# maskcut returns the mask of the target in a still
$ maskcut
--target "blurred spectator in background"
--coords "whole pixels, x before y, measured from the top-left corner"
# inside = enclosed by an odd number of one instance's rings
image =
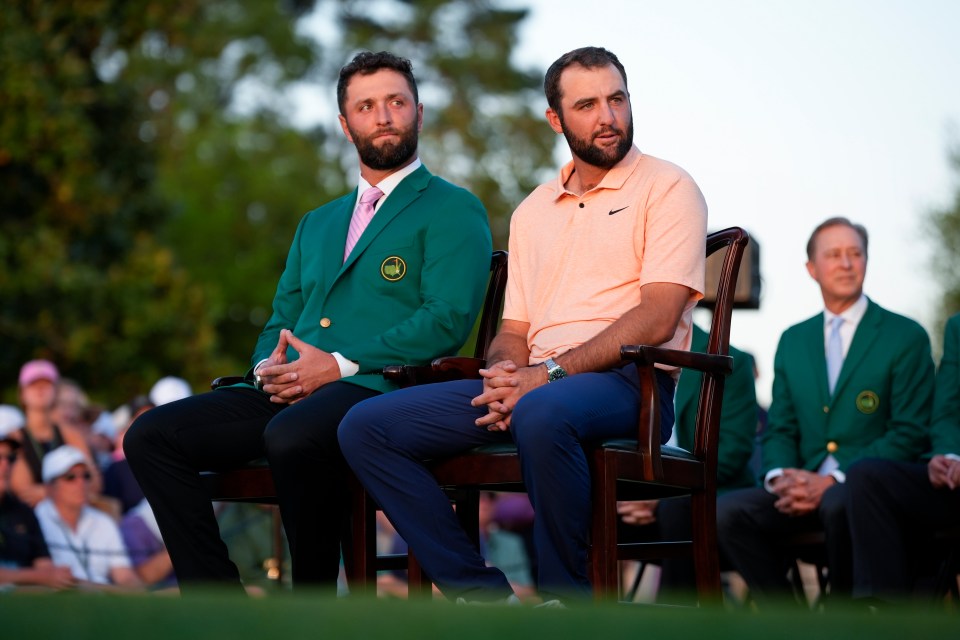
[[[120,501],[122,513],[126,514],[133,508],[139,504],[143,498],[143,493],[135,479],[124,454],[122,443],[127,430],[135,419],[156,405],[147,396],[139,395],[128,403],[124,412],[117,412],[125,421],[123,425],[116,430],[115,441],[116,445],[112,453],[111,461],[104,471],[104,494]]]
[[[76,580],[83,586],[100,587],[110,585],[126,589],[141,587],[141,582],[133,570],[116,523],[104,513],[89,506],[88,499],[88,486],[92,479],[92,465],[87,455],[76,447],[64,445],[49,452],[43,459],[42,478],[47,488],[48,497],[36,505],[35,512],[55,564],[68,567]]]
[[[88,410],[90,406],[89,398],[77,382],[68,378],[59,378],[55,383],[55,390],[51,418],[56,424],[72,427],[80,431],[88,430],[90,424]]]
[[[65,444],[69,444],[82,452],[89,461],[94,461],[83,433],[71,426],[54,422],[53,415],[56,386],[60,379],[58,370],[52,362],[45,360],[33,360],[24,364],[19,373],[19,394],[26,420],[24,428],[18,432],[22,447],[21,454],[14,467],[11,482],[12,489],[19,499],[31,506],[36,505],[48,495],[42,479],[42,461],[47,453]],[[100,492],[101,482],[99,471],[91,464],[91,478],[88,488],[93,496]]]
[[[154,384],[149,393],[149,399],[155,406],[159,406],[191,396],[193,392],[189,384],[183,378],[167,376],[160,379]]]
[[[148,503],[144,498],[126,514],[120,524],[121,535],[136,574],[145,585],[154,589],[174,588],[177,584],[171,560],[164,544],[154,515]]]
[[[34,585],[60,589],[73,586],[74,580],[68,568],[54,566],[37,520],[32,510],[9,491],[10,475],[21,446],[20,441],[11,435],[23,428],[25,418],[18,408],[7,405],[0,405],[0,592],[21,585]]]
[[[123,439],[129,427],[138,417],[151,408],[191,396],[192,391],[188,383],[180,377],[167,376],[158,380],[152,387],[148,396],[139,395],[134,398],[121,410],[116,411],[111,417],[111,423],[114,427],[113,438],[115,446],[112,452],[110,463],[106,466],[104,474],[104,494],[119,499],[122,507],[122,513],[126,514],[140,503],[144,495],[131,470],[123,449]]]
[[[61,377],[55,384],[54,402],[50,418],[55,425],[68,428],[82,434],[98,468],[102,470],[109,459],[113,446],[113,428],[104,431],[103,427],[110,415],[101,406],[91,403],[87,395],[77,381]]]

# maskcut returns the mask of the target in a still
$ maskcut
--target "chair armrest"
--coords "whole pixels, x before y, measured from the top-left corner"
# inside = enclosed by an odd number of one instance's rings
[[[729,356],[715,355],[679,350],[667,349],[643,345],[623,345],[621,349],[621,357],[625,360],[633,361],[639,364],[662,364],[679,367],[696,369],[702,372],[727,375],[732,372],[733,358]]]
[[[620,351],[622,359],[637,363],[641,403],[637,434],[638,450],[643,456],[644,476],[653,481],[662,481],[663,473],[661,456],[660,433],[659,390],[655,375],[655,364],[697,369],[705,373],[728,374],[732,369],[732,359],[728,356],[713,355],[641,345],[623,345]]]
[[[447,376],[449,380],[468,379],[480,379],[479,369],[485,367],[485,360],[473,357],[449,356],[435,359],[431,363],[431,367],[439,375]]]
[[[383,377],[398,384],[402,388],[410,386],[465,379],[476,379],[480,377],[478,372],[484,365],[484,361],[478,358],[452,356],[438,358],[432,361],[430,365],[390,365],[383,368]]]
[[[221,376],[212,381],[210,386],[213,391],[221,387],[230,386],[244,382],[244,376]]]

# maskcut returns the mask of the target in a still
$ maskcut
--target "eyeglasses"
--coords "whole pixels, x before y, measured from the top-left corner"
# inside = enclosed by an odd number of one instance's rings
[[[91,481],[92,477],[91,473],[87,472],[81,473],[74,473],[70,472],[60,477],[65,481],[72,482],[80,478],[86,481]]]

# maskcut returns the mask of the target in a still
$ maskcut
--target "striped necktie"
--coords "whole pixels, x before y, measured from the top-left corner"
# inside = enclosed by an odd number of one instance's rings
[[[343,259],[345,262],[365,229],[373,218],[376,204],[384,193],[377,187],[369,187],[362,195],[358,205],[352,216],[349,227],[345,247]]]

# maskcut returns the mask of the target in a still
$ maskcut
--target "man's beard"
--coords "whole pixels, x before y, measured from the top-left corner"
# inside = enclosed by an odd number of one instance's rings
[[[561,125],[563,133],[573,154],[585,162],[593,166],[606,169],[613,167],[625,157],[632,147],[634,131],[633,123],[631,117],[625,136],[622,130],[612,127],[606,127],[589,140],[576,137],[567,127],[565,123],[561,117]],[[601,148],[593,144],[593,139],[598,135],[612,132],[620,135],[620,142],[613,148]]]
[[[376,170],[388,170],[397,168],[408,162],[416,154],[418,143],[418,132],[414,123],[406,129],[391,128],[378,131],[373,135],[381,135],[386,132],[394,133],[400,137],[399,142],[394,142],[385,143],[378,147],[374,144],[373,137],[364,137],[348,127],[361,161],[364,165]]]

